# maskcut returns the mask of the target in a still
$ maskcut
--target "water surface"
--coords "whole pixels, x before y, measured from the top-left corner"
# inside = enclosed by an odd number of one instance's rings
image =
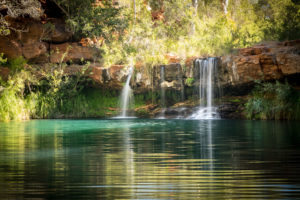
[[[148,120],[135,119],[123,120],[37,120],[21,122],[0,123],[0,199],[264,199],[292,199],[300,196],[300,125],[296,122],[248,121],[216,120]]]

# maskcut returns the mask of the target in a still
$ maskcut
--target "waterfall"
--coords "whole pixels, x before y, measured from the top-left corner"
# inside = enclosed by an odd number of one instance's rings
[[[217,58],[209,58],[205,59],[197,59],[195,62],[195,67],[199,67],[199,91],[200,107],[198,111],[190,116],[189,118],[194,119],[212,119],[219,118],[217,111],[216,113],[217,108],[213,106],[213,100],[215,96],[215,92],[214,90],[216,81],[217,65]]]
[[[161,66],[160,69],[160,85],[161,93],[161,97],[160,101],[162,110],[161,111],[161,112],[158,117],[160,119],[164,119],[165,117],[166,106],[165,93],[165,88],[164,84],[165,80],[165,66]]]
[[[161,107],[164,108],[166,107],[165,96],[165,86],[164,88],[163,84],[165,81],[165,66],[161,66],[160,72],[160,76],[161,80],[160,80],[161,96]]]
[[[120,103],[121,113],[120,118],[128,118],[128,114],[127,112],[129,108],[131,102],[133,98],[133,95],[132,90],[130,86],[130,82],[132,75],[133,71],[133,67],[130,67],[128,76],[125,84],[122,90],[121,96],[120,99],[121,105]]]

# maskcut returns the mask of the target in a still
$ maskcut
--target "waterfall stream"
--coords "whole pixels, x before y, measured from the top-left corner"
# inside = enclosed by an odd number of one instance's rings
[[[209,58],[205,59],[198,59],[195,61],[195,65],[199,68],[199,91],[200,107],[197,112],[196,112],[189,117],[191,119],[214,119],[219,118],[216,107],[214,107],[213,100],[215,96],[215,91],[214,91],[216,79],[217,67],[217,58]]]
[[[166,90],[164,85],[163,85],[165,81],[165,66],[161,66],[160,69],[160,83],[161,97],[160,101],[161,107],[162,108],[161,112],[158,117],[159,119],[163,119],[165,118],[166,104],[165,94]]]
[[[132,75],[133,71],[133,67],[130,67],[128,76],[125,84],[122,90],[121,96],[120,97],[120,101],[121,115],[118,117],[116,118],[128,118],[128,112],[130,105],[131,104],[133,99],[133,95],[132,90],[130,86],[130,82]]]

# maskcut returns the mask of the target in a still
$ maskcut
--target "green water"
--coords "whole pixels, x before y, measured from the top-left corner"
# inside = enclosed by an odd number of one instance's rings
[[[242,121],[220,120],[208,120],[204,121],[190,120],[147,120],[134,119],[130,120],[37,120],[21,122],[0,123],[0,199],[263,199],[292,199],[300,196],[300,125],[296,122]]]

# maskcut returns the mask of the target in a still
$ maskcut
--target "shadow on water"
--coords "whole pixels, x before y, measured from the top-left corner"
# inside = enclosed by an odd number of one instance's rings
[[[131,119],[121,120],[41,120],[22,122],[0,123],[0,194],[2,199],[24,199],[28,198],[51,199],[201,199],[259,199],[263,198],[282,199],[294,198],[300,195],[300,137],[298,133],[300,125],[293,122],[215,120],[151,120]]]

